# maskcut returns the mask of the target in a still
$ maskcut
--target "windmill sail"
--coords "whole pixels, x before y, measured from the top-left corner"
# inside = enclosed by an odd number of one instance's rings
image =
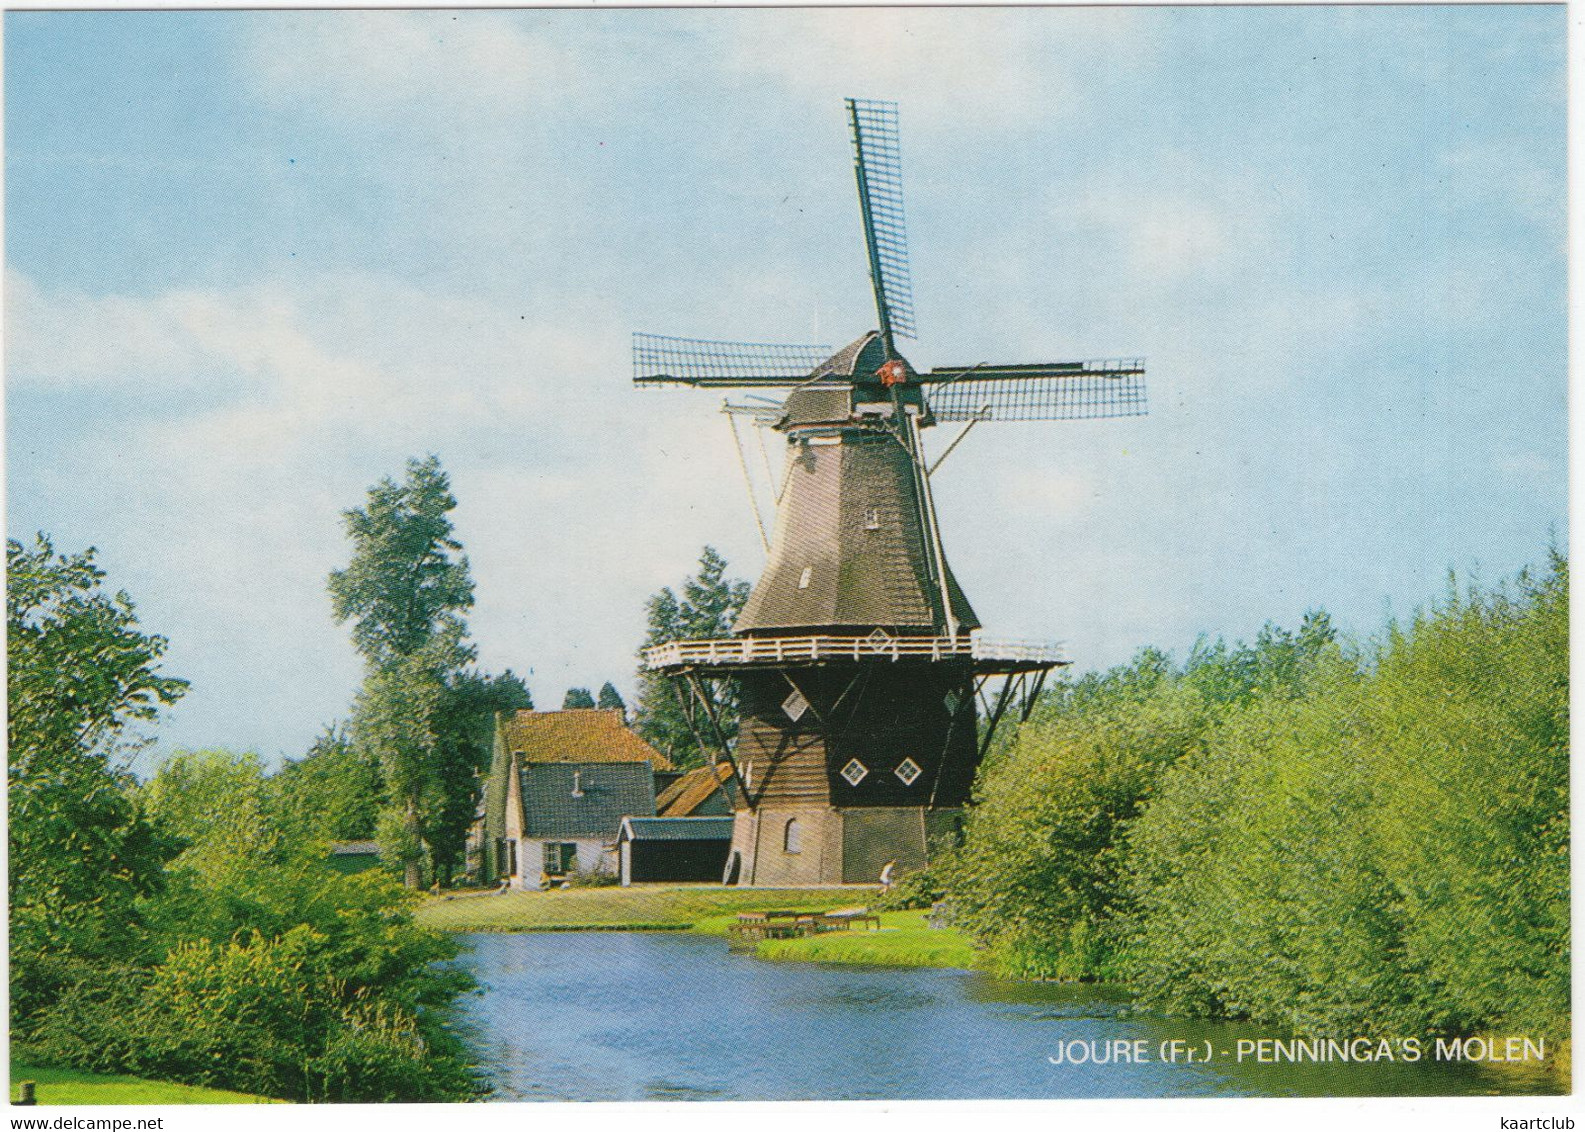
[[[931,411],[937,421],[1035,421],[1096,419],[1146,415],[1147,407],[1143,359],[1113,359],[1100,361],[937,369],[922,377]]]
[[[897,112],[896,103],[846,99],[855,157],[855,168],[877,310],[888,354],[893,353],[893,336],[916,337],[905,231]]]
[[[831,354],[831,347],[822,345],[756,343],[680,338],[635,332],[633,339],[634,382],[638,385],[680,384],[701,387],[792,386],[806,382],[811,371]]]

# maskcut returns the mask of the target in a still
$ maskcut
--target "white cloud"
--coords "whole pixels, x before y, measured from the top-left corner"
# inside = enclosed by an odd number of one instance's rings
[[[259,95],[269,102],[313,106],[321,112],[355,117],[408,114],[418,107],[519,116],[564,88],[578,72],[566,65],[558,49],[524,30],[510,13],[451,13],[391,11],[315,12],[310,22],[299,13],[275,14],[252,21],[244,68]]]
[[[975,7],[957,9],[882,7],[779,10],[772,15],[755,13],[733,24],[724,64],[740,72],[769,76],[827,105],[835,93],[906,101],[910,121],[973,119],[979,128],[997,128],[1073,109],[1085,89],[1078,76],[1100,56],[1106,67],[1137,66],[1144,60],[1137,14],[1124,8],[1091,8],[1046,12]],[[775,20],[773,37],[765,24]]]
[[[51,458],[55,499],[25,501],[23,521],[51,528],[50,511],[74,514],[127,565],[146,621],[172,638],[172,672],[246,674],[247,687],[195,686],[168,729],[183,743],[213,742],[213,736],[296,728],[300,741],[348,706],[358,674],[342,630],[330,622],[324,579],[347,555],[339,517],[381,475],[399,475],[405,457],[435,451],[452,474],[458,532],[473,563],[479,602],[470,620],[485,665],[533,671],[538,700],[555,707],[567,685],[630,680],[646,596],[689,573],[706,541],[722,547],[741,576],[757,572],[759,550],[727,424],[710,396],[637,392],[628,387],[626,340],[597,309],[534,322],[484,301],[435,295],[380,279],[339,277],[292,289],[279,284],[133,298],[45,290],[14,273],[7,344],[20,387],[38,388],[62,374],[78,391],[136,391],[154,371],[174,390],[203,390],[227,374],[248,379],[223,399],[178,398],[119,422],[114,450],[93,442]],[[77,317],[106,313],[90,342],[56,333]]]

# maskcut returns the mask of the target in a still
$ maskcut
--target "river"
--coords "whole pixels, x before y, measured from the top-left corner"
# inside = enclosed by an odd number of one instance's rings
[[[1237,1040],[1284,1035],[1249,1026],[1187,1022],[1129,1012],[1125,997],[1107,987],[1006,982],[966,971],[854,967],[757,960],[716,938],[685,933],[578,933],[471,934],[463,961],[484,989],[464,1000],[459,1023],[481,1051],[497,1101],[901,1099],[1219,1096],[1446,1095],[1556,1091],[1545,1078],[1430,1060],[1283,1065],[1236,1061]],[[1187,1048],[1211,1049],[1212,1061],[1162,1060],[1174,1038]],[[1140,1060],[1072,1064],[1072,1057],[1123,1049]]]

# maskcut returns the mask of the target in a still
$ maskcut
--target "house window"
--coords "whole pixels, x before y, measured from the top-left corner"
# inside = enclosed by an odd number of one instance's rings
[[[876,508],[868,508],[865,514],[865,529],[870,530],[878,530],[880,526],[879,510]]]
[[[796,854],[801,852],[801,828],[797,819],[789,819],[786,823],[784,830],[784,851],[789,854]]]
[[[922,769],[911,759],[905,759],[893,772],[902,782],[905,786],[910,785],[921,775]]]
[[[548,876],[559,877],[576,870],[576,843],[546,843],[544,847],[544,871]]]
[[[850,786],[856,787],[868,774],[868,769],[858,759],[852,759],[844,767],[840,773],[842,778],[848,782]]]
[[[812,575],[812,566],[805,566],[801,572],[798,584],[798,589],[806,589],[809,587]]]

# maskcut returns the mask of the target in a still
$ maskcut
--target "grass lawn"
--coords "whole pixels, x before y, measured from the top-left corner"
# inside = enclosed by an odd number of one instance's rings
[[[432,928],[457,932],[577,930],[695,930],[723,932],[739,912],[783,909],[819,911],[861,905],[871,899],[875,890],[869,887],[801,889],[727,888],[716,885],[654,885],[624,887],[578,888],[542,891],[426,898],[415,913],[419,923]]]
[[[29,1080],[36,1082],[36,1099],[39,1105],[151,1105],[285,1103],[268,1098],[222,1090],[154,1081],[128,1076],[110,1076],[69,1069],[39,1068],[12,1063],[10,1067],[11,1101],[16,1101],[18,1081]]]
[[[954,929],[932,929],[926,926],[926,914],[923,910],[881,913],[882,929],[829,932],[798,939],[761,941],[756,948],[756,956],[769,960],[809,961],[839,964],[970,969],[975,965],[976,954],[966,937]]]

